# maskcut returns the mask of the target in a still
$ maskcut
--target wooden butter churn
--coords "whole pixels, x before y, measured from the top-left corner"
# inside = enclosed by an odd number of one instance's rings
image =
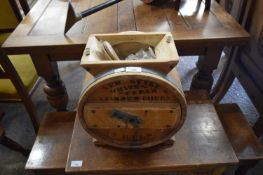
[[[77,112],[83,128],[94,138],[98,141],[104,144],[120,148],[145,148],[154,146],[169,140],[182,126],[184,122],[186,114],[186,103],[179,76],[175,67],[179,60],[171,33],[129,33],[91,35],[88,42],[81,61],[81,65],[93,76],[92,80],[85,83],[79,102]],[[132,59],[122,60],[129,55],[148,48],[156,55],[151,59],[144,59],[134,60]]]

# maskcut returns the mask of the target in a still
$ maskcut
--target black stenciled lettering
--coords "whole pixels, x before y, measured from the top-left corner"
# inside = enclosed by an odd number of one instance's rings
[[[108,86],[110,88],[114,87],[113,86],[113,83],[109,83]]]
[[[149,81],[147,80],[145,80],[143,81],[144,85],[148,85],[149,83]]]
[[[140,90],[140,87],[137,83],[135,86],[134,84],[134,89],[138,90],[139,88]]]
[[[139,94],[144,94],[144,90],[139,90]]]
[[[114,101],[119,101],[119,97],[114,97]]]
[[[149,86],[152,87],[154,86],[154,83],[150,81],[149,82]]]
[[[138,79],[136,81],[138,85],[141,84],[142,80]]]
[[[115,80],[114,85],[118,86],[116,85],[121,85],[123,83],[120,81],[116,81]]]
[[[120,87],[118,88],[117,89],[118,92],[123,92],[123,87]]]
[[[145,92],[146,93],[148,94],[151,93],[149,89],[146,89]]]
[[[131,79],[130,82],[132,84],[136,84],[136,80],[135,79]]]
[[[121,101],[126,101],[126,97],[124,96],[122,96],[121,99]]]
[[[133,96],[134,95],[137,95],[137,91],[132,91]]]
[[[157,93],[157,89],[151,89],[152,93]]]
[[[137,101],[141,98],[137,96],[134,96],[134,100]]]

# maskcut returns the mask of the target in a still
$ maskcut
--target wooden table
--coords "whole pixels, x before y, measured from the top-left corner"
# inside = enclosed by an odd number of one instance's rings
[[[238,160],[232,147],[219,120],[213,105],[211,104],[190,104],[187,106],[188,112],[185,123],[181,130],[174,136],[174,145],[162,145],[151,148],[139,150],[126,150],[111,148],[107,146],[98,146],[94,145],[92,138],[87,134],[81,125],[78,118],[76,118],[65,171],[67,173],[92,174],[127,174],[131,173],[136,174],[149,173],[147,174],[182,172],[193,172],[196,174],[208,174],[212,175],[214,171],[225,166],[237,164]],[[71,166],[74,161],[83,161],[82,166],[80,167]],[[210,111],[205,114],[204,116],[204,111]]]
[[[88,37],[92,33],[99,33],[118,32],[135,30],[148,32],[159,31],[168,31],[173,34],[179,55],[201,55],[197,64],[198,72],[194,77],[192,83],[192,89],[206,89],[210,90],[213,82],[212,72],[217,67],[223,47],[241,44],[247,41],[249,37],[248,33],[228,14],[213,0],[210,11],[205,11],[204,3],[198,4],[198,0],[188,0],[184,3],[181,3],[180,11],[176,11],[173,5],[169,2],[160,7],[147,5],[143,4],[140,0],[126,0],[116,5],[99,12],[79,22],[65,35],[63,34],[66,16],[68,2],[64,0],[39,0],[17,28],[2,46],[4,50],[7,54],[30,54],[36,67],[38,74],[44,78],[46,83],[44,90],[51,105],[59,111],[67,109],[68,97],[65,86],[58,72],[57,61],[78,60],[80,59]],[[80,11],[104,1],[105,0],[72,0],[76,11]]]
[[[196,93],[195,94],[187,93],[188,109],[186,120],[183,126],[174,137],[174,144],[163,144],[150,148],[138,150],[132,150],[118,149],[107,146],[95,146],[92,139],[82,127],[77,117],[75,112],[55,112],[47,114],[40,128],[40,131],[27,162],[26,169],[41,174],[91,174],[148,174],[173,173],[186,174],[190,172],[194,174],[211,175],[228,165],[233,165],[239,162],[235,152],[221,123],[213,105],[208,99],[206,94]],[[70,121],[75,118],[74,126]],[[232,138],[234,141],[238,138]],[[64,118],[63,122],[59,121]],[[250,146],[250,150],[254,150]]]

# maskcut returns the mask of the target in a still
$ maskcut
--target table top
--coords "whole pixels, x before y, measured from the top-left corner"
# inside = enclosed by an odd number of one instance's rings
[[[150,172],[152,173],[163,172],[186,171],[190,169],[205,168],[239,163],[230,143],[216,113],[215,109],[212,103],[200,104],[189,103],[187,108],[188,112],[184,125],[174,137],[174,145],[162,145],[151,148],[136,150],[129,150],[113,148],[108,146],[95,146],[92,139],[85,131],[81,125],[77,117],[75,121],[73,132],[66,168],[66,173],[75,172],[89,174],[101,174],[105,173],[109,174],[116,173],[141,173]],[[78,166],[79,161],[82,161],[82,165]],[[74,161],[78,162],[76,165]]]
[[[160,6],[147,5],[138,0],[125,0],[115,5],[94,14],[82,20],[75,24],[65,36],[64,31],[68,2],[64,0],[39,0],[12,34],[2,46],[9,54],[38,52],[65,53],[69,52],[68,49],[72,52],[78,52],[83,49],[87,41],[89,34],[98,33],[110,33],[135,30],[139,31],[150,32],[165,31],[173,34],[177,48],[186,48],[205,47],[213,45],[217,46],[234,45],[242,43],[248,40],[249,35],[217,2],[213,0],[210,11],[205,11],[203,2],[198,6],[198,1],[194,0],[188,0],[182,3],[179,11],[176,10],[172,2],[167,2]],[[97,5],[105,0],[72,0],[75,10],[79,12],[85,9]],[[43,47],[48,49],[43,51]]]

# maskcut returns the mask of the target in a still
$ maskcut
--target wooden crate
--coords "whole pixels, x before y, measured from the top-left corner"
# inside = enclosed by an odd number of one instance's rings
[[[179,58],[174,42],[174,40],[171,34],[167,32],[157,33],[130,32],[123,32],[125,33],[103,34],[95,34],[90,36],[81,60],[81,66],[83,67],[93,75],[96,75],[110,69],[122,67],[133,66],[139,66],[156,70],[166,74],[172,70],[175,67],[179,60]],[[110,60],[98,58],[96,54],[97,45],[99,41],[108,41],[116,51],[117,48],[119,54],[120,60]],[[124,57],[128,55],[137,51],[142,48],[148,47],[151,46],[156,54],[156,59],[130,60],[123,60]]]

